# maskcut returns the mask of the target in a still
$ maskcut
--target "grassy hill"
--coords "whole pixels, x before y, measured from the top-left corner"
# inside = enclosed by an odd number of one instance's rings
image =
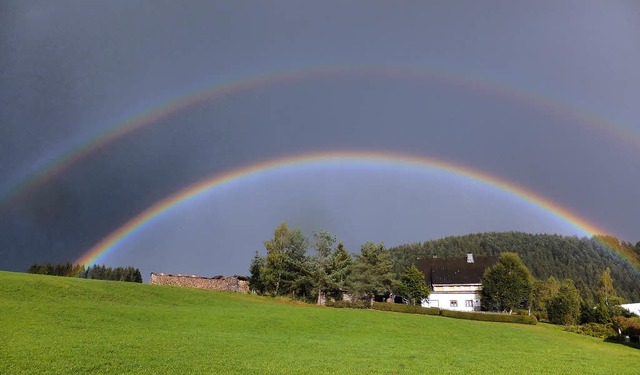
[[[594,373],[637,374],[640,361],[640,350],[562,331],[560,327],[543,324],[533,326],[459,320],[435,316],[421,316],[387,312],[323,308],[267,298],[184,288],[0,272],[0,373],[244,373],[464,373]]]

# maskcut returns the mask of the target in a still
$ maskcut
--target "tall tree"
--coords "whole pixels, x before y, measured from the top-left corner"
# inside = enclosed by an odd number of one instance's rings
[[[359,298],[370,301],[376,294],[391,293],[394,281],[394,277],[392,271],[393,266],[388,252],[385,248],[383,243],[376,244],[369,241],[361,246],[361,253],[357,255],[354,263],[350,285],[352,290]]]
[[[517,253],[503,253],[500,257],[498,262],[492,267],[486,270],[482,278],[482,288],[481,293],[483,306],[490,310],[507,311],[510,315],[514,308],[529,307],[533,285],[533,278],[529,271],[520,258]]]
[[[415,305],[419,303],[423,299],[428,298],[430,291],[425,282],[425,275],[417,268],[415,264],[412,264],[412,266],[406,269],[402,276],[401,275],[400,285],[398,289],[399,294],[407,298],[410,302],[410,304]]]
[[[601,322],[608,321],[616,315],[621,315],[622,311],[620,306],[623,301],[617,294],[613,284],[613,279],[611,275],[611,271],[609,267],[607,267],[600,276],[600,281],[597,293],[598,299],[598,304],[596,308],[596,312],[597,320]]]
[[[271,292],[277,295],[280,290],[280,285],[285,268],[286,250],[287,246],[288,246],[290,233],[286,222],[283,222],[275,229],[273,238],[264,242],[264,245],[267,251],[264,270],[264,286],[266,291]]]
[[[311,262],[311,277],[317,292],[317,303],[318,305],[322,304],[322,299],[328,289],[329,289],[333,286],[331,260],[332,248],[336,240],[335,236],[325,231],[322,231],[314,234],[315,241],[314,246],[316,253]]]
[[[547,308],[550,323],[565,325],[573,325],[579,322],[580,314],[581,298],[579,292],[571,279],[565,279],[561,284],[559,290],[551,300]]]
[[[306,257],[306,253],[308,246],[308,242],[299,229],[290,229],[285,222],[283,222],[275,229],[273,238],[264,242],[265,247],[267,251],[263,276],[264,287],[266,292],[273,293],[277,295],[293,294],[293,295],[305,292],[308,285],[308,266]]]
[[[535,280],[533,287],[531,305],[531,310],[536,312],[537,316],[546,316],[548,304],[556,294],[560,287],[560,282],[555,277],[551,276],[546,280]]]
[[[344,247],[343,243],[339,243],[333,252],[330,259],[331,265],[331,272],[333,284],[329,291],[329,295],[336,299],[343,299],[343,292],[347,287],[347,282],[351,273],[352,258],[349,252]]]
[[[264,293],[263,270],[265,266],[265,259],[259,256],[257,250],[251,262],[249,270],[250,274],[249,281],[249,286],[251,290],[255,292],[260,294]]]

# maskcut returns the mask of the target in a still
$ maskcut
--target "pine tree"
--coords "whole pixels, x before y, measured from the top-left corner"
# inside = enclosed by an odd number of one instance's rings
[[[331,256],[331,272],[333,284],[328,293],[328,295],[337,300],[341,300],[343,297],[343,292],[347,287],[347,282],[351,273],[351,268],[353,260],[351,256],[344,247],[343,243],[339,243]]]
[[[265,259],[259,256],[258,252],[256,251],[249,268],[250,275],[249,280],[249,286],[251,290],[255,292],[260,294],[264,293],[264,287],[263,272],[265,265]]]
[[[353,266],[350,283],[351,289],[360,299],[367,301],[371,301],[376,294],[391,293],[394,282],[394,277],[392,271],[393,266],[388,252],[385,248],[383,243],[375,244],[372,242],[367,242],[361,246],[361,253],[357,255]]]
[[[318,233],[314,233],[315,242],[314,247],[316,251],[315,256],[311,259],[310,266],[310,272],[311,280],[315,288],[317,295],[317,303],[318,305],[322,304],[322,297],[326,294],[327,290],[333,287],[331,263],[332,248],[336,240],[335,236],[325,231],[322,231]]]

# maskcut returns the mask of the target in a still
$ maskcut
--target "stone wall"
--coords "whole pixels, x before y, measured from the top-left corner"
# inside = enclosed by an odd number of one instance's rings
[[[159,285],[170,285],[197,288],[208,289],[222,291],[229,291],[241,293],[249,293],[249,283],[247,277],[241,276],[224,277],[224,276],[217,276],[210,278],[192,275],[176,275],[160,273],[151,273],[150,278],[150,284]]]

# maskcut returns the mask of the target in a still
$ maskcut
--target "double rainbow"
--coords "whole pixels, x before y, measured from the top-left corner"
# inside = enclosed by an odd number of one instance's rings
[[[121,242],[133,236],[153,220],[182,204],[204,193],[249,176],[282,168],[335,161],[381,163],[438,170],[488,184],[502,192],[518,197],[524,200],[577,229],[581,235],[590,235],[607,233],[602,228],[559,205],[527,189],[487,173],[439,159],[397,153],[365,151],[332,151],[301,154],[267,161],[249,165],[212,176],[188,187],[156,203],[142,212],[98,243],[76,260],[78,264],[92,265],[99,262],[116,249]],[[630,263],[638,270],[637,266],[626,259],[625,255],[616,249],[607,247],[614,254]]]

